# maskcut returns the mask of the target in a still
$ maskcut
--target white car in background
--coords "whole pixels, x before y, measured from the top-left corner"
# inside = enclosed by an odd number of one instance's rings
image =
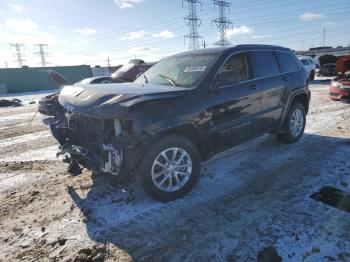
[[[306,56],[298,56],[298,58],[304,66],[306,70],[308,73],[310,81],[313,81],[315,77],[316,71],[317,69],[316,64],[313,59],[312,57]]]

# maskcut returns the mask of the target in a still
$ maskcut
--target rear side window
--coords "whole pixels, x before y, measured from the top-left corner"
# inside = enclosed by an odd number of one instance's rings
[[[278,60],[281,70],[283,73],[287,72],[291,72],[296,71],[300,68],[292,55],[286,52],[275,52],[276,56],[277,56]]]
[[[272,51],[253,51],[252,54],[254,67],[255,69],[255,77],[257,78],[262,77],[266,77],[276,75],[280,73],[278,64],[276,59]]]

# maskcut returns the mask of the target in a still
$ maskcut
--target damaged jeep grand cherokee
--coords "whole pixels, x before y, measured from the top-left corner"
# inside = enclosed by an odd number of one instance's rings
[[[59,101],[65,110],[50,121],[51,132],[60,144],[60,153],[65,155],[71,172],[79,172],[81,166],[97,172],[112,174],[118,179],[127,179],[129,175],[134,173],[138,176],[145,191],[152,197],[161,201],[169,201],[185,195],[192,189],[200,174],[201,162],[207,160],[213,155],[230,147],[266,133],[274,133],[280,141],[287,143],[297,142],[303,136],[310,97],[308,74],[290,49],[275,46],[255,45],[241,45],[187,52],[171,56],[162,60],[147,71],[132,83],[95,85],[65,86],[60,93]]]

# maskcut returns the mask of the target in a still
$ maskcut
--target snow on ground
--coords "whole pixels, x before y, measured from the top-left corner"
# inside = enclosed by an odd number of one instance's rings
[[[3,162],[8,162],[23,161],[21,162],[28,161],[51,160],[55,160],[57,159],[56,154],[58,150],[57,144],[53,146],[50,146],[38,149],[38,150],[27,151],[27,152],[16,154],[18,155],[13,156],[5,157],[7,156],[1,157],[0,158],[0,163]]]
[[[7,139],[0,140],[0,149],[6,147],[15,145],[19,143],[35,140],[39,139],[37,138],[43,138],[52,136],[49,130],[45,130],[47,131],[43,131],[25,135],[13,137],[11,137]]]
[[[32,92],[15,93],[1,94],[0,95],[0,99],[12,99],[16,98],[26,103],[26,102],[37,101],[41,99],[41,98],[50,94],[56,93],[59,90],[57,89],[53,89],[49,90],[44,90]]]
[[[66,174],[65,165],[55,159],[56,147],[52,140],[47,140],[45,131],[34,131],[30,134],[26,133],[26,126],[16,122],[18,133],[13,137],[0,139],[0,148],[10,148],[9,155],[0,156],[0,208],[0,261],[41,260],[66,261],[73,260],[88,250],[93,250],[96,243],[106,245],[108,253],[97,253],[110,261],[256,261],[257,255],[263,248],[274,246],[284,261],[350,261],[350,214],[346,212],[314,200],[309,197],[323,186],[332,186],[350,192],[350,172],[350,105],[331,101],[327,97],[328,83],[319,78],[311,87],[313,94],[305,134],[299,143],[291,145],[280,144],[272,135],[266,135],[233,148],[218,155],[203,164],[201,179],[192,192],[183,198],[169,203],[158,203],[148,198],[137,183],[118,185],[109,184],[110,178],[85,172],[82,176],[71,177]],[[27,121],[30,113],[14,108],[0,111],[0,122],[9,127],[12,122],[5,113],[9,111],[15,120]],[[39,126],[42,119],[38,117],[34,121],[33,126]],[[17,150],[24,145],[23,150]]]

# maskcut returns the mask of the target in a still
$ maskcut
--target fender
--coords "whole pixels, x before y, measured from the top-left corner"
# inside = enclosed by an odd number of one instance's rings
[[[307,113],[309,105],[311,94],[310,90],[306,89],[298,89],[293,91],[292,91],[288,97],[285,108],[283,112],[281,121],[280,126],[281,127],[282,127],[286,118],[293,101],[297,96],[302,95],[306,95],[308,99],[308,106],[306,109],[306,113]]]
[[[161,125],[153,126],[146,129],[145,132],[149,134],[150,138],[150,141],[154,141],[162,138],[172,133],[178,134],[186,137],[192,141],[196,146],[202,158],[207,158],[209,150],[210,149],[205,147],[206,143],[204,143],[206,135],[200,131],[204,128],[199,127],[196,121],[192,120],[184,120],[187,118],[181,117],[182,122],[177,117],[176,120],[171,118],[166,121],[161,123]]]

